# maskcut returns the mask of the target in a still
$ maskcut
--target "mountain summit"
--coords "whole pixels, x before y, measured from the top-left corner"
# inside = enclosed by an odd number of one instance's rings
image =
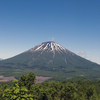
[[[71,52],[57,43],[52,41],[48,41],[50,42],[44,42],[39,45],[34,47],[31,49],[25,52],[31,52],[32,53],[36,52],[40,52],[40,54],[45,53],[43,52],[48,52],[49,54],[49,52],[53,53],[53,57],[55,57],[55,53],[58,52],[60,54],[69,53],[69,52],[73,54],[75,54]]]
[[[55,51],[60,52],[58,53],[66,52],[66,49],[60,45],[55,42],[43,42],[43,43],[37,46],[36,46],[29,50],[30,52],[41,51],[42,54],[44,51],[51,52],[55,53]]]

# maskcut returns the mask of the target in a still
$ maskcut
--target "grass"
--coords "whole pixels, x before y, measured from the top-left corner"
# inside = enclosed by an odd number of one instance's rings
[[[82,77],[89,79],[93,79],[97,80],[100,79],[100,74],[98,70],[97,73],[93,73],[95,72],[91,70],[91,71],[84,69],[80,70],[82,69],[78,70],[73,70],[76,72],[68,72],[70,71],[66,72],[61,71],[63,70],[59,70],[55,71],[57,70],[53,71],[41,70],[37,68],[31,69],[33,68],[28,68],[16,69],[4,68],[0,68],[0,75],[7,76],[13,76],[17,79],[19,79],[21,75],[27,73],[31,72],[31,71],[35,73],[35,75],[40,76],[53,77],[53,78],[49,80],[59,80],[57,81],[62,80],[71,79],[71,78],[82,75]]]

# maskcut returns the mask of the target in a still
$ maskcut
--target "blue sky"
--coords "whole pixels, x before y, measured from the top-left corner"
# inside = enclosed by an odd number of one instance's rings
[[[4,58],[4,59],[12,57],[21,53],[43,42],[50,41],[54,41],[58,43],[67,49],[87,59],[97,63],[100,64],[100,0],[0,0],[0,58]]]

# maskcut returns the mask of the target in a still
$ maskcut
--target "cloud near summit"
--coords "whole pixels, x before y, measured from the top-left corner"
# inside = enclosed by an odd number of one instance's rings
[[[56,39],[53,37],[48,39],[54,41]]]
[[[82,56],[80,57],[86,58],[86,57],[85,53],[82,49],[79,54],[79,56]]]

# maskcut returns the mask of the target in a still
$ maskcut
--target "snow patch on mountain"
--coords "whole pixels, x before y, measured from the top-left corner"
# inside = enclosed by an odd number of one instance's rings
[[[25,52],[30,52],[35,53],[33,52],[40,51],[42,55],[43,52],[52,52],[53,53],[53,57],[55,57],[55,52],[58,52],[59,54],[68,53],[69,52],[73,54],[73,53],[68,50],[57,43],[55,42],[49,41],[51,42],[44,42],[39,45],[36,46]]]

